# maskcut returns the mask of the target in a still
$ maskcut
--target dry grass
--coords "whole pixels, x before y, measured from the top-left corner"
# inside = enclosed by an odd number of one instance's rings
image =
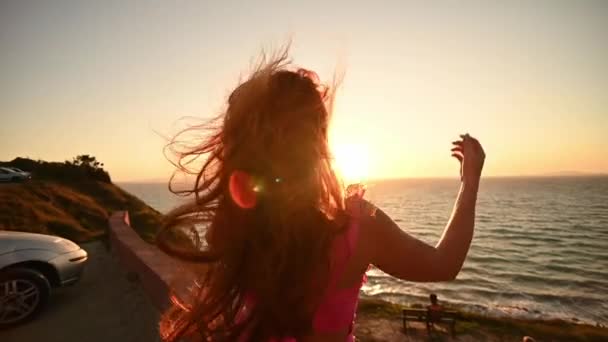
[[[504,317],[498,318],[485,316],[480,314],[461,312],[461,319],[456,322],[456,335],[458,340],[521,341],[522,336],[532,336],[538,341],[608,341],[608,328],[574,323],[558,320],[530,320]],[[365,341],[386,340],[386,338],[379,338],[375,336],[383,333],[380,329],[383,325],[392,330],[393,336],[402,337],[400,321],[401,310],[406,307],[375,299],[361,299],[356,320],[361,321],[360,335]],[[427,340],[426,331],[418,332],[422,340]],[[364,329],[369,325],[374,326],[374,329]],[[389,338],[389,340],[399,340],[399,338]],[[452,340],[447,337],[443,340]],[[388,331],[383,334],[388,336]]]
[[[28,182],[18,183],[0,184],[0,230],[14,230],[57,235],[62,236],[77,242],[84,242],[99,238],[106,235],[109,215],[114,211],[123,210],[129,211],[133,227],[145,240],[151,242],[154,238],[161,221],[161,214],[148,206],[143,202],[113,184],[93,180],[72,182],[66,181],[42,180],[33,180]]]

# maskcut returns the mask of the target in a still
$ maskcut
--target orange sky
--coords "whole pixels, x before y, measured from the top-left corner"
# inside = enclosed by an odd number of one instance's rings
[[[328,81],[337,65],[346,70],[332,125],[332,143],[351,177],[377,178],[457,176],[458,166],[450,157],[450,143],[459,133],[468,132],[478,137],[487,149],[486,175],[528,175],[567,171],[608,172],[608,38],[608,2],[541,1],[517,3],[474,1],[436,3],[400,1],[387,2],[381,6],[314,2],[296,5],[278,1],[256,2],[256,6],[223,2],[214,6],[196,1],[120,1],[112,4],[57,1],[31,5],[24,2],[0,2],[0,140],[0,161],[20,156],[50,160],[67,160],[78,154],[93,154],[104,163],[115,180],[166,180],[172,169],[162,155],[163,135],[172,135],[181,126],[175,121],[184,116],[208,117],[217,113],[228,93],[262,47],[293,39],[292,56],[298,65],[315,70]]]

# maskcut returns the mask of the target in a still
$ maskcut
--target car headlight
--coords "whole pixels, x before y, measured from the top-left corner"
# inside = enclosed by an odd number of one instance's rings
[[[65,252],[69,252],[80,249],[79,245],[69,240],[62,238],[58,238],[53,242],[55,242],[61,251]]]

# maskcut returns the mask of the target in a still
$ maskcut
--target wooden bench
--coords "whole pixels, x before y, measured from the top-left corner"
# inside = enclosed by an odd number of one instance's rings
[[[441,323],[445,323],[450,326],[450,330],[452,337],[455,335],[455,323],[459,316],[458,312],[454,311],[442,311],[432,313],[437,317],[429,317],[429,311],[426,309],[403,309],[402,314],[403,326],[404,332],[407,336],[408,332],[408,327],[407,325],[408,321],[413,322],[411,321],[423,322],[426,324],[428,332],[430,333],[430,330],[428,330],[432,324]]]

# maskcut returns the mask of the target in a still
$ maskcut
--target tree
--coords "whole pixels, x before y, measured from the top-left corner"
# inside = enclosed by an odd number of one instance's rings
[[[102,170],[104,165],[104,164],[96,160],[96,157],[88,155],[79,155],[75,157],[74,157],[72,161],[73,162],[66,161],[66,163],[72,165],[82,167],[86,167],[91,168],[97,170]]]

